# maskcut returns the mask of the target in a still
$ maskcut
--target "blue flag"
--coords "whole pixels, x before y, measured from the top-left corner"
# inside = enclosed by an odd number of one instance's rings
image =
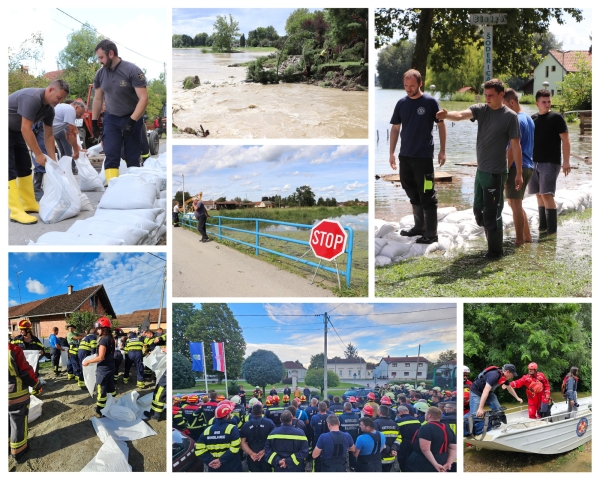
[[[205,371],[203,363],[203,342],[189,342],[190,353],[192,358],[192,371],[201,372]]]

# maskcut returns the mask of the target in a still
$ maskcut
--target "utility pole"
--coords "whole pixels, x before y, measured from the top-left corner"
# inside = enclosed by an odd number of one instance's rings
[[[415,384],[414,386],[416,389],[418,377],[418,369],[420,354],[420,345],[419,343],[418,349],[417,364],[415,378]]]
[[[327,397],[327,331],[328,317],[327,313],[324,313],[324,391],[324,399],[328,398]]]
[[[182,174],[182,200],[183,213],[185,214],[185,193],[184,178],[184,174]]]
[[[163,275],[163,282],[161,296],[159,312],[158,321],[158,327],[156,328],[160,328],[161,326],[162,309],[163,309],[164,296],[166,283],[166,272],[167,268],[165,263]]]

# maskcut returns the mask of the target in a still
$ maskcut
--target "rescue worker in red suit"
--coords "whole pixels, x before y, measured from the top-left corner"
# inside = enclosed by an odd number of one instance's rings
[[[510,387],[515,388],[526,387],[526,392],[528,399],[528,410],[529,418],[534,419],[544,417],[540,413],[541,410],[548,411],[548,405],[550,398],[550,385],[546,377],[542,372],[538,372],[538,364],[532,361],[528,366],[528,374],[516,380],[510,382]],[[504,390],[505,385],[501,386]],[[541,407],[545,404],[544,408]]]

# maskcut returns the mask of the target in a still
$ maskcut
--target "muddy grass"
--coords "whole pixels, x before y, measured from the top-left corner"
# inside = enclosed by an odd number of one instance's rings
[[[87,390],[81,390],[73,380],[67,381],[66,374],[55,379],[53,373],[49,373],[49,368],[42,368],[39,375],[47,382],[40,397],[43,401],[42,414],[38,419],[29,424],[29,451],[19,464],[9,457],[9,472],[78,472],[96,455],[102,444],[93,427],[90,418],[94,416],[95,399],[90,396]],[[166,471],[166,436],[167,426],[165,421],[148,420],[147,422],[158,434],[127,443],[129,448],[129,462],[134,472]],[[135,383],[126,385],[117,383],[117,393],[121,394],[135,389]],[[139,391],[140,396],[152,393],[154,386]]]

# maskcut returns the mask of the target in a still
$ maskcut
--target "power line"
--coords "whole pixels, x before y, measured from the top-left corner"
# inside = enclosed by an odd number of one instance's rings
[[[128,253],[127,255],[134,259],[138,260],[138,261],[147,265],[151,267],[155,270],[161,270],[164,268],[162,267],[155,267],[152,265],[142,260],[138,257],[134,256],[134,254],[132,253]],[[159,258],[161,257],[156,257]]]
[[[85,257],[88,254],[86,253],[85,252],[77,264],[67,276],[63,281],[54,291],[50,296],[51,298],[54,294],[67,280],[76,270],[79,265]]]
[[[56,9],[62,13],[84,26],[87,26],[91,30],[103,37],[108,39],[109,37],[103,34],[90,24],[86,22],[82,22],[69,14],[58,8]],[[164,65],[165,62],[153,59],[131,49],[127,47],[121,43],[115,40],[111,40],[116,44],[117,44],[130,51],[142,57],[154,62],[159,63]]]
[[[331,325],[331,326],[339,339],[341,343],[344,348],[346,347],[346,345],[342,340],[340,336],[335,327],[331,321],[330,319],[329,322]]]
[[[428,309],[423,309],[410,311],[400,312],[385,312],[379,313],[357,314],[340,314],[334,316],[336,317],[366,317],[370,316],[393,315],[400,315],[412,313],[417,313],[433,311],[449,309],[456,309],[456,306],[451,306],[447,307],[444,307]]]
[[[150,255],[151,255],[165,262],[166,262],[166,259],[156,255],[150,252],[145,252],[148,253]]]
[[[159,276],[145,304],[144,305],[143,309],[145,309],[155,289],[157,284],[158,284],[159,280],[163,279],[161,278],[163,277]]]

